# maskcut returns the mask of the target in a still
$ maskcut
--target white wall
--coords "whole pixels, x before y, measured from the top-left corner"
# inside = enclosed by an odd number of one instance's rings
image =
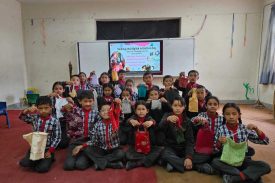
[[[177,0],[166,1],[162,0],[144,1],[117,1],[107,2],[75,3],[22,4],[26,57],[29,86],[38,87],[42,93],[48,93],[54,81],[68,79],[68,63],[70,59],[73,63],[75,73],[76,71],[76,54],[75,43],[78,41],[94,41],[96,37],[96,32],[95,21],[99,19],[156,18],[160,18],[181,17],[181,37],[188,37],[197,32],[202,23],[205,14],[208,15],[205,26],[201,32],[196,38],[195,68],[200,71],[200,78],[199,83],[203,84],[216,95],[225,100],[244,100],[245,91],[243,85],[244,82],[249,82],[252,87],[256,89],[261,22],[261,18],[263,2],[259,0],[190,0],[181,1]],[[235,24],[233,57],[230,59],[231,30],[232,23],[232,13],[235,13]],[[245,13],[248,13],[247,30],[247,43],[246,47],[243,46]],[[255,94],[249,96],[253,99],[257,98]],[[176,75],[179,73],[171,73],[171,75]]]
[[[26,87],[26,77],[25,58],[23,44],[22,20],[21,13],[21,5],[15,0],[1,0],[0,3],[0,50],[0,87],[1,85],[0,94],[0,101],[7,101],[9,104],[18,103],[20,98],[24,97],[24,90]]]
[[[262,43],[262,47],[260,65],[261,66],[259,72],[261,72],[261,69],[263,62],[264,55],[266,43],[267,37],[267,31],[269,20],[271,9],[271,5],[267,5],[273,2],[275,2],[275,0],[265,0],[264,3],[264,13],[263,26]],[[268,85],[259,85],[259,91],[260,101],[261,101],[267,104],[273,104],[273,96],[275,89],[275,85],[270,84]]]

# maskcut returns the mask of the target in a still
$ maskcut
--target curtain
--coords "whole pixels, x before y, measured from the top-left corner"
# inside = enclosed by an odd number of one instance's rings
[[[268,28],[267,33],[267,40],[265,50],[263,64],[260,79],[260,84],[275,84],[275,41],[275,6],[272,6],[271,11]]]

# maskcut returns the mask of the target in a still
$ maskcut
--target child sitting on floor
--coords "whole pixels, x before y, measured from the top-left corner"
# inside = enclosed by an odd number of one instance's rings
[[[45,158],[36,161],[30,160],[30,149],[26,155],[19,163],[23,167],[29,167],[40,173],[48,172],[51,166],[54,161],[54,153],[61,139],[61,130],[60,125],[58,120],[52,116],[52,102],[49,96],[42,96],[37,99],[36,103],[36,107],[31,107],[26,109],[20,114],[19,118],[25,122],[32,123],[34,132],[44,132],[48,133],[47,138],[45,153]]]

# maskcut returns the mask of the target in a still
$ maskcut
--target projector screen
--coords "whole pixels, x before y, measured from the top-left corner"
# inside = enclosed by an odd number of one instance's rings
[[[116,42],[108,42],[109,47],[109,65],[113,70],[120,71],[118,70],[123,69],[131,73],[141,73],[146,71],[150,71],[155,74],[162,74],[163,70],[162,71],[163,57],[163,40],[151,40],[149,41],[138,41]]]

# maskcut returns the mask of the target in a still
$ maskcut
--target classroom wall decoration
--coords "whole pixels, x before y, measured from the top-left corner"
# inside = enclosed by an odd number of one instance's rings
[[[244,83],[243,84],[243,85],[245,89],[245,96],[246,100],[250,100],[251,99],[247,96],[250,94],[254,94],[254,88],[252,88],[248,82]]]

